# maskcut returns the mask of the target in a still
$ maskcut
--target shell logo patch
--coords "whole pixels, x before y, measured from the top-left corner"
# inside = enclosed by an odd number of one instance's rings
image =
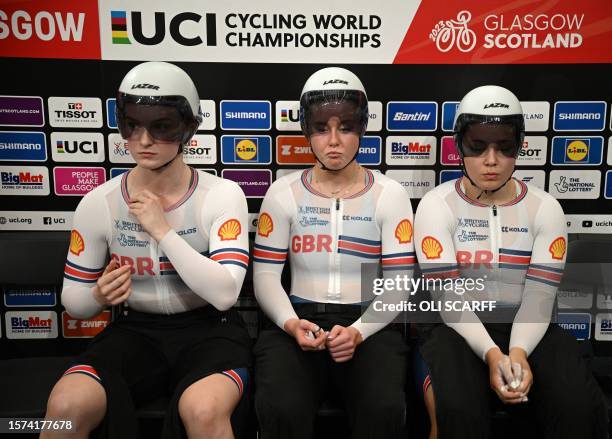
[[[218,235],[222,241],[229,240],[234,240],[240,235],[241,231],[241,225],[239,221],[235,219],[230,219],[222,224],[218,231]]]
[[[443,248],[440,242],[435,238],[430,236],[426,236],[422,241],[421,247],[423,252],[428,259],[438,259],[443,251]]]
[[[558,237],[550,244],[549,249],[553,259],[562,260],[564,256],[566,249],[566,242],[564,237]]]
[[[84,241],[80,233],[74,228],[71,233],[71,237],[70,241],[69,250],[71,253],[78,256],[82,252],[84,251],[85,247]]]
[[[413,228],[411,222],[407,219],[403,219],[405,220],[400,221],[395,230],[395,236],[398,240],[400,244],[410,243],[412,240],[413,232]]]
[[[271,216],[267,213],[263,212],[259,217],[257,233],[261,236],[268,237],[273,230],[273,222]]]

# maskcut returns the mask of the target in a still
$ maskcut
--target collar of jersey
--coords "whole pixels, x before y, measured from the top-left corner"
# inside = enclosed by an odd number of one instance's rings
[[[528,190],[527,185],[523,182],[513,178],[513,179],[519,186],[520,192],[516,198],[507,203],[498,205],[498,207],[505,207],[514,205],[520,202],[526,195]],[[462,178],[460,176],[455,182],[455,188],[460,197],[464,200],[470,204],[475,205],[481,207],[490,207],[490,206],[471,199],[464,193],[461,187],[461,182]]]
[[[326,198],[336,198],[334,197],[330,197],[320,192],[313,188],[311,184],[312,174],[312,168],[303,171],[302,173],[301,180],[305,188],[310,192],[318,196]],[[366,174],[366,184],[364,188],[360,191],[348,197],[342,197],[345,199],[349,199],[356,198],[366,193],[373,185],[374,181],[374,177],[373,173],[369,169],[365,168]]]
[[[191,177],[189,187],[186,193],[174,204],[163,210],[167,212],[171,211],[179,207],[187,201],[193,193],[197,187],[199,178],[196,170],[190,167]],[[128,191],[127,186],[127,177],[130,171],[123,174],[121,182],[121,190],[124,201],[128,204],[131,202]]]

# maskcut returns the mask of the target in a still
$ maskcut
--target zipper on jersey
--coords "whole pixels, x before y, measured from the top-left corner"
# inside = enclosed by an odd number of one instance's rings
[[[499,260],[499,249],[501,242],[501,233],[500,216],[496,205],[492,205],[491,208],[490,223],[491,221],[490,232],[490,240],[491,250],[493,257],[493,264],[497,264]]]
[[[332,250],[329,260],[330,265],[327,296],[328,302],[336,302],[340,300],[340,282],[341,278],[340,273],[340,255],[338,251],[339,237],[342,233],[342,202],[340,198],[336,198],[333,202],[332,207],[332,212],[330,216],[331,220]]]
[[[151,237],[149,237],[150,246],[150,256],[154,262],[157,266],[157,269],[155,275],[152,280],[154,284],[157,297],[160,304],[163,309],[164,313],[169,314],[169,300],[168,290],[165,282],[163,278],[162,279],[160,264],[161,266],[160,254],[157,241]]]

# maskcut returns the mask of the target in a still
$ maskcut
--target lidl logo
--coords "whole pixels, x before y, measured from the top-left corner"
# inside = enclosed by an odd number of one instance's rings
[[[551,162],[555,165],[598,165],[602,163],[603,155],[603,137],[553,137],[552,152]]]
[[[271,164],[271,136],[233,136],[227,135],[221,137],[222,155],[222,163],[227,164]]]

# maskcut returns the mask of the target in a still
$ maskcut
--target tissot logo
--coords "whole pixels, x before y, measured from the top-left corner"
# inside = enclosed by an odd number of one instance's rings
[[[184,12],[172,15],[164,12],[118,11],[111,11],[112,44],[132,44],[132,40],[137,43],[148,46],[158,45],[168,38],[182,46],[196,46],[200,45],[217,46],[216,14],[212,13],[200,14],[192,12]]]

